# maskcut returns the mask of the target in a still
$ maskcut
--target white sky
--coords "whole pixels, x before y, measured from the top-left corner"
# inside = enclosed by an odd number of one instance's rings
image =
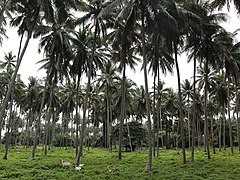
[[[21,65],[19,71],[21,77],[26,84],[29,76],[36,76],[41,78],[45,76],[45,74],[43,71],[39,72],[38,70],[40,65],[35,63],[44,58],[38,52],[38,40],[31,39]],[[17,34],[17,29],[9,28],[7,30],[8,39],[4,39],[2,48],[0,46],[0,59],[3,60],[5,53],[12,51],[14,55],[17,55],[19,44],[20,37]],[[181,82],[185,79],[190,79],[193,74],[193,64],[187,64],[187,59],[186,55],[182,55],[179,59],[179,63],[181,76]],[[236,13],[232,7],[230,10],[228,22],[223,24],[223,25],[228,31],[232,32],[239,28],[240,28],[240,18],[238,18]],[[139,85],[144,85],[144,79],[143,72],[144,71],[140,72],[140,68],[135,68],[137,69],[135,73],[131,71],[127,71],[127,76],[137,83]],[[162,78],[165,82],[167,87],[173,87],[175,90],[177,86],[177,81],[175,69],[174,70],[174,76],[168,75],[165,77],[162,76]],[[152,88],[152,78],[149,78],[149,88]],[[238,36],[239,41],[240,40],[240,36]]]

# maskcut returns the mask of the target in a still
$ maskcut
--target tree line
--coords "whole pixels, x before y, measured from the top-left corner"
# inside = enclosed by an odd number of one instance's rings
[[[31,158],[34,158],[37,145],[42,144],[45,155],[58,137],[60,146],[76,146],[76,164],[79,164],[83,153],[83,146],[87,144],[93,147],[99,142],[111,152],[114,144],[118,149],[118,160],[122,159],[122,148],[124,141],[128,142],[131,150],[134,143],[141,147],[145,144],[148,148],[148,158],[146,170],[150,172],[152,165],[152,157],[160,155],[160,147],[182,149],[182,161],[186,163],[186,147],[191,148],[191,162],[194,162],[194,154],[196,145],[203,146],[210,160],[210,145],[214,154],[217,148],[226,150],[228,145],[233,156],[233,146],[239,144],[240,139],[239,122],[239,61],[240,45],[236,40],[237,31],[232,33],[225,30],[220,23],[227,20],[227,15],[217,11],[227,5],[233,4],[239,13],[240,5],[238,1],[214,0],[210,1],[174,0],[112,0],[108,1],[50,0],[3,0],[0,4],[0,41],[7,36],[6,25],[17,27],[20,38],[18,54],[16,56],[11,52],[5,54],[5,58],[0,62],[1,69],[0,102],[1,106],[0,119],[0,133],[4,132],[5,154],[3,159],[7,159],[8,151],[11,141],[27,147],[32,146]],[[25,84],[18,73],[21,62],[32,38],[39,38],[39,51],[44,53],[44,58],[39,62],[46,73],[46,77],[42,80],[29,76],[29,83]],[[188,53],[188,61],[193,61],[193,81],[186,80],[182,81],[179,66],[179,53]],[[133,69],[141,63],[144,79],[144,86],[138,86],[128,77],[126,68]],[[178,91],[165,87],[160,75],[173,72],[176,67],[178,87]],[[131,135],[132,127],[139,129],[141,142]],[[155,79],[151,88],[148,82],[150,72]],[[136,121],[143,125],[132,124]],[[128,135],[123,142],[126,131]],[[85,79],[86,83],[81,82]]]

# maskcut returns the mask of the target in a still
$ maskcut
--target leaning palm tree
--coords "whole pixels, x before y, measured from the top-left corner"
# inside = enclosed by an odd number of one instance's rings
[[[65,77],[68,81],[69,71],[69,63],[73,56],[72,54],[70,40],[70,35],[69,31],[71,30],[71,23],[70,18],[66,16],[64,22],[61,15],[61,17],[55,15],[54,23],[52,26],[43,24],[34,32],[34,37],[41,37],[39,47],[39,51],[44,50],[46,58],[38,62],[40,63],[44,63],[40,69],[46,69],[47,76],[45,79],[45,85],[40,108],[37,125],[40,125],[41,114],[44,107],[44,101],[46,97],[46,93],[48,86],[52,88],[56,87],[59,80],[62,81]],[[39,137],[39,127],[37,127],[32,153],[31,157],[34,158],[35,154],[35,151]],[[49,102],[51,105],[51,97]],[[50,111],[51,107],[49,110]]]
[[[8,104],[11,93],[13,90],[18,71],[22,60],[27,48],[33,32],[36,27],[37,22],[39,17],[39,11],[40,13],[39,7],[37,2],[33,2],[33,1],[30,2],[26,1],[28,2],[23,1],[19,2],[12,1],[12,3],[15,3],[16,12],[17,12],[22,15],[14,18],[11,23],[12,26],[19,26],[18,33],[21,37],[20,41],[19,50],[17,57],[17,60],[16,67],[13,74],[8,86],[8,90],[1,108],[0,117],[0,124],[2,124],[3,119],[5,115],[5,110]],[[23,48],[22,49],[22,44],[23,38],[26,33],[27,37]]]

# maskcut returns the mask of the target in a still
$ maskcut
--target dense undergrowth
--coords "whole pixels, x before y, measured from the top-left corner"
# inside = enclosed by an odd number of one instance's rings
[[[150,173],[145,172],[145,167],[147,159],[147,150],[139,150],[131,153],[127,152],[123,152],[123,158],[120,162],[117,158],[117,150],[113,150],[113,152],[109,153],[104,149],[92,149],[88,152],[85,150],[81,163],[84,164],[84,168],[80,172],[76,172],[72,166],[70,169],[60,167],[60,159],[73,163],[75,159],[75,149],[68,149],[52,148],[46,157],[42,152],[41,147],[38,147],[35,160],[28,159],[32,148],[27,149],[20,147],[12,147],[9,152],[8,160],[0,159],[0,179],[50,179],[97,179],[101,180],[106,179],[125,179],[123,180],[133,179],[210,179],[214,180],[219,179],[240,179],[240,154],[236,151],[233,157],[229,157],[229,151],[219,152],[215,155],[212,155],[212,159],[208,160],[206,155],[202,150],[195,153],[196,154],[195,163],[188,162],[186,165],[182,165],[181,158],[181,153],[177,154],[175,150],[161,150],[160,157],[153,157],[153,167]],[[4,148],[0,147],[0,156],[3,157]],[[108,167],[114,167],[114,172],[108,172]],[[187,156],[190,160],[190,151],[187,151]]]

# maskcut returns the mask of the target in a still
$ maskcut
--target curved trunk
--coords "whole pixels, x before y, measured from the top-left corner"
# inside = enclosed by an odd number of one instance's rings
[[[178,91],[179,101],[179,105],[180,121],[181,136],[182,146],[182,161],[184,165],[186,162],[186,155],[185,148],[184,131],[184,127],[183,116],[182,103],[182,99],[181,84],[179,68],[178,64],[177,53],[177,47],[176,43],[174,43],[175,59],[177,75],[178,83]]]
[[[18,53],[17,63],[16,64],[14,72],[8,85],[7,92],[1,108],[0,117],[0,125],[4,124],[3,123],[3,120],[5,116],[6,110],[10,97],[11,93],[14,88],[15,84],[15,82],[20,65],[26,50],[31,37],[31,33],[28,34],[23,50],[22,49],[22,53],[21,51],[22,44],[24,34],[22,34],[20,41]],[[0,128],[2,128],[1,126]],[[21,52],[21,55],[20,53]]]
[[[11,103],[9,104],[10,108],[9,121],[6,134],[5,150],[4,156],[3,159],[7,160],[8,152],[10,144],[11,138],[11,129],[13,122],[13,117],[12,112],[13,102],[14,90],[14,86],[11,94]]]

